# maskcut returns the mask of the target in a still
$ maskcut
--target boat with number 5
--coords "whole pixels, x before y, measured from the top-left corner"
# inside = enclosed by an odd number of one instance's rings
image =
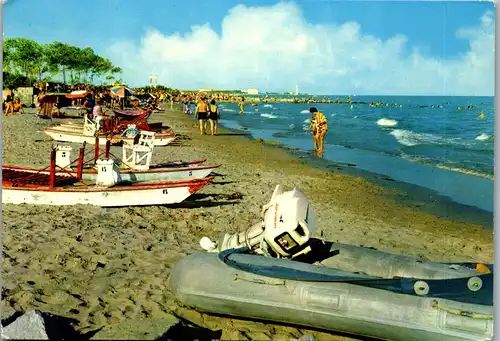
[[[87,204],[104,207],[137,206],[158,205],[180,203],[212,181],[214,177],[173,181],[149,181],[139,182],[121,181],[120,176],[120,169],[115,159],[97,159],[97,173],[95,181],[82,181],[83,163],[79,162],[76,176],[69,174],[64,174],[64,170],[56,171],[56,163],[55,150],[52,150],[49,170],[45,169],[38,171],[29,171],[20,167],[16,169],[3,166],[2,177],[2,204],[26,204],[63,205]]]

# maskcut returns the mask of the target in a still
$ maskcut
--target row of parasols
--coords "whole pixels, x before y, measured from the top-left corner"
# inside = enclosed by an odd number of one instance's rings
[[[129,88],[125,86],[115,86],[110,89],[112,97],[113,96],[119,97],[121,98],[133,96],[134,92]],[[76,90],[66,95],[67,98],[76,99],[87,97],[86,96],[90,93],[86,90]]]

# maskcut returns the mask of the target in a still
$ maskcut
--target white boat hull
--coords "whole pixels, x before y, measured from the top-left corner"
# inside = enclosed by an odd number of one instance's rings
[[[84,204],[106,207],[131,206],[159,205],[166,204],[180,203],[191,195],[188,186],[165,189],[160,188],[150,189],[121,190],[111,191],[58,191],[54,192],[35,190],[29,190],[24,188],[16,189],[2,189],[2,204],[37,204],[62,206]]]
[[[80,144],[84,142],[91,145],[95,144],[95,136],[88,136],[84,135],[82,131],[78,130],[72,131],[68,131],[55,127],[53,128],[47,128],[43,131],[53,139],[57,141],[74,143],[78,143]],[[174,141],[176,137],[171,135],[167,135],[163,138],[162,135],[156,135],[154,142],[154,146],[165,146]],[[124,143],[132,145],[134,142],[134,138],[129,138],[123,137],[119,139]],[[106,136],[102,135],[99,139],[99,144],[104,146],[107,140]],[[118,143],[120,140],[113,140],[112,143]]]
[[[136,171],[122,169],[120,172],[120,181],[125,182],[163,181],[175,181],[206,178],[217,166],[196,166],[188,167],[169,167],[144,170],[134,170]],[[84,169],[82,173],[82,179],[85,181],[95,181],[97,178],[97,170],[93,169]],[[27,167],[11,166],[4,165],[3,169],[21,170],[26,172],[35,173],[49,174],[49,171],[41,171]],[[68,172],[57,172],[56,175],[61,176],[67,176]],[[76,171],[72,169],[69,173],[72,176],[76,176]]]

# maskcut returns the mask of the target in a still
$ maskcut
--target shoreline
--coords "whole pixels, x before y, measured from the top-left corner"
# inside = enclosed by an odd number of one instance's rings
[[[354,177],[361,177],[374,184],[390,190],[394,190],[397,192],[387,195],[391,198],[407,205],[442,218],[448,218],[466,223],[479,224],[484,226],[485,230],[492,232],[494,228],[493,219],[493,212],[481,208],[473,205],[469,205],[461,203],[433,189],[415,184],[398,180],[394,180],[391,176],[359,168],[354,164],[315,157],[311,151],[307,151],[292,147],[288,147],[281,142],[277,142],[273,140],[263,140],[266,145],[284,150],[293,156],[299,159],[305,160],[309,166]],[[251,133],[247,129],[243,130],[224,126],[224,124],[219,122],[219,126],[234,133],[239,133],[243,136],[247,137],[250,141],[256,142],[262,138],[257,138]],[[464,176],[461,172],[457,176]]]
[[[219,165],[214,181],[179,205],[131,207],[107,209],[86,205],[71,206],[3,205],[3,260],[2,273],[3,287],[2,304],[6,311],[35,309],[78,320],[76,328],[81,333],[103,329],[95,334],[94,339],[146,338],[155,340],[157,327],[147,327],[173,316],[179,316],[201,327],[222,331],[222,340],[258,339],[295,339],[307,333],[321,340],[356,340],[360,337],[318,331],[306,328],[217,316],[198,312],[178,304],[169,289],[167,281],[171,267],[185,255],[200,251],[199,241],[204,235],[214,239],[225,233],[241,232],[259,220],[261,206],[267,203],[276,185],[281,184],[288,190],[296,186],[309,198],[318,215],[316,237],[347,244],[361,245],[404,255],[422,257],[434,261],[452,262],[473,261],[484,263],[493,263],[493,233],[485,230],[482,225],[461,222],[437,216],[400,203],[389,197],[394,191],[373,184],[363,178],[313,167],[282,148],[275,148],[254,141],[224,128],[219,129],[220,136],[200,136],[197,121],[164,103],[165,111],[152,115],[150,121],[168,124],[180,138],[171,145],[154,148],[152,162],[208,158],[206,165]],[[40,130],[49,123],[27,114],[5,117],[3,124],[3,159],[5,164],[31,165],[42,168],[48,165],[50,148],[54,142]],[[139,322],[145,326],[131,332],[123,327]],[[121,147],[112,147],[111,153],[121,157]],[[72,143],[74,159],[79,145]]]

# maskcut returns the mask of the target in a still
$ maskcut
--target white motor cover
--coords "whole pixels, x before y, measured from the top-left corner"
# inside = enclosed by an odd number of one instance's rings
[[[282,185],[277,185],[273,194],[270,202],[264,206],[262,211],[265,229],[264,232],[264,240],[276,253],[283,257],[289,257],[298,249],[306,244],[316,229],[316,212],[311,206],[307,197],[297,188],[290,191],[284,192]]]

